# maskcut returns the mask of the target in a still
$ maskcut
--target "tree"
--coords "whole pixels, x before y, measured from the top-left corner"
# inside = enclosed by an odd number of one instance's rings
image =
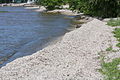
[[[67,4],[69,0],[38,0],[37,3],[37,4],[41,5],[45,7],[49,10],[57,9],[60,8],[61,5]]]
[[[92,15],[90,16],[95,16],[104,18],[109,17],[115,17],[120,16],[120,0],[39,0],[36,2],[40,5],[45,6],[48,10],[52,10],[60,7],[61,5],[68,4],[70,5],[70,9],[72,10],[76,10],[85,14]]]
[[[0,0],[0,3],[11,3],[13,1],[11,0]]]
[[[78,11],[85,13],[83,14],[88,14],[93,16],[104,17],[102,18],[109,17],[115,17],[119,15],[120,15],[119,12],[120,14],[120,0],[71,0],[70,3],[70,8],[73,10],[80,10]]]

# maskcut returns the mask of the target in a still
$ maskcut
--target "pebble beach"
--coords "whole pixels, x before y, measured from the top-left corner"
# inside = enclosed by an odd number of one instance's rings
[[[112,33],[111,33],[113,29],[110,27],[105,24],[107,23],[96,19],[93,20],[81,26],[81,27],[70,32],[65,34],[62,39],[62,40],[53,45],[51,45],[37,52],[32,55],[20,58],[19,58],[8,64],[0,69],[0,80],[102,80],[103,76],[98,72],[98,70],[101,66],[100,65],[100,60],[98,59],[99,55],[97,54],[101,51],[105,51],[104,50],[109,47],[109,45],[113,42],[115,42],[115,40]]]

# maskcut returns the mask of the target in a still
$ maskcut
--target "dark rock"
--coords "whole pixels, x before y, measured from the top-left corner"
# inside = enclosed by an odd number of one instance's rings
[[[80,28],[82,25],[83,24],[78,24],[77,23],[76,28]]]

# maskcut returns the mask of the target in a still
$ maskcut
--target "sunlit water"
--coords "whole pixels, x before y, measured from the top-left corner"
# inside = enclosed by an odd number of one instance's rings
[[[8,61],[4,63],[5,64],[17,58],[24,56],[29,55],[43,48],[42,46],[49,42],[54,38],[62,35],[69,31],[68,29],[70,28],[70,19],[66,19],[63,17],[65,17],[64,15],[56,14],[45,14],[37,12],[34,12],[34,11],[30,9],[28,10],[23,7],[0,7],[0,11],[9,11],[7,12],[0,13],[0,64],[4,64],[3,63],[4,61]]]

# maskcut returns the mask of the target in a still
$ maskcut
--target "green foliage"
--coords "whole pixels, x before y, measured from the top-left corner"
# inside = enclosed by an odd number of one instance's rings
[[[114,36],[115,37],[116,37],[119,42],[119,43],[115,46],[120,47],[120,28],[115,28],[114,32],[113,30]]]
[[[111,52],[118,52],[120,50],[114,50],[112,46],[111,46],[107,48],[106,51]]]
[[[91,6],[87,5],[89,2],[89,0],[72,0],[68,3],[70,4],[70,9],[75,10],[79,10],[80,12],[87,13],[89,12],[89,7]]]
[[[11,0],[0,0],[0,4],[3,3],[11,3],[13,1]]]
[[[103,80],[120,80],[120,67],[117,65],[120,65],[120,58],[116,58],[118,59],[115,59],[111,62],[105,63],[103,60],[102,65],[102,69],[98,70],[104,75],[105,75],[105,79]]]
[[[58,8],[60,8],[58,7],[65,4],[69,4],[70,5],[70,9],[72,10],[76,10],[80,12],[84,12],[82,13],[87,14],[93,16],[104,17],[102,18],[109,17],[115,17],[120,16],[120,0],[38,0],[37,2],[38,4],[46,7],[47,9],[52,10]]]
[[[62,1],[64,0],[39,0],[36,2],[40,5],[45,6],[48,10],[52,10],[58,8],[62,5],[68,2],[66,1],[68,0]]]
[[[120,19],[116,20],[112,20],[108,21],[107,25],[112,26],[120,26]]]
[[[105,50],[107,51],[112,51],[113,49],[111,45],[110,47]]]
[[[116,46],[120,48],[120,44],[119,42]]]
[[[114,28],[116,29],[112,32],[114,33],[114,38],[115,36],[118,40],[120,37],[120,28]]]
[[[71,9],[74,10],[80,10],[78,11],[85,13],[83,14],[88,14],[93,16],[104,17],[102,18],[107,17],[115,17],[120,15],[119,12],[120,14],[120,1],[118,0],[71,0],[70,5]]]

